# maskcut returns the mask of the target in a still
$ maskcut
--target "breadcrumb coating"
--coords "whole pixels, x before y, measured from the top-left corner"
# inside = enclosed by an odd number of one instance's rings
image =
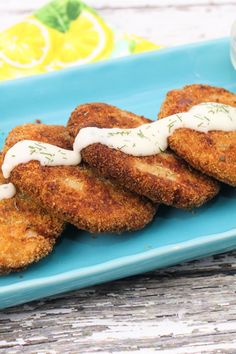
[[[156,212],[156,207],[148,200],[126,190],[111,181],[98,176],[96,172],[84,165],[74,166],[55,166],[57,167],[42,166],[36,161],[31,161],[28,163],[19,165],[11,172],[10,181],[16,185],[18,189],[25,193],[41,205],[49,212],[70,223],[81,229],[91,232],[119,232],[136,230],[142,228],[153,219]],[[27,124],[13,129],[6,140],[4,151],[5,152],[13,145],[19,141],[25,139],[35,140],[56,145],[62,148],[71,149],[71,138],[65,127],[59,126],[50,126],[42,124]]]
[[[119,184],[126,187],[130,190],[146,197],[156,203],[162,203],[180,208],[191,208],[198,207],[212,198],[219,192],[219,184],[208,177],[194,170],[187,164],[173,153],[169,151],[152,156],[142,157],[137,157],[129,155],[101,144],[93,144],[82,150],[82,159],[91,166],[95,168],[105,177],[112,178]],[[88,127],[111,128],[133,128],[146,123],[150,123],[150,120],[107,104],[101,103],[90,103],[81,105],[75,109],[70,118],[67,127],[72,137],[75,138],[81,128]]]
[[[232,186],[236,186],[236,131],[225,132],[223,131],[211,131],[207,133],[200,132],[189,129],[182,128],[175,131],[169,139],[169,144],[172,150],[186,161],[192,166],[198,170],[220,181]],[[165,100],[162,105],[158,116],[161,118],[180,112],[184,112],[189,110],[193,106],[203,102],[218,102],[236,107],[236,95],[222,88],[205,85],[194,84],[186,86],[183,88],[170,91],[167,95]]]
[[[54,216],[49,214],[24,193],[17,191],[16,195],[13,198],[9,199],[0,200],[0,274],[8,273],[10,272],[19,270],[33,263],[38,261],[49,254],[53,249],[53,247],[57,239],[63,230],[64,222]],[[6,183],[0,171],[0,184]],[[2,157],[0,157],[1,163],[2,165]]]

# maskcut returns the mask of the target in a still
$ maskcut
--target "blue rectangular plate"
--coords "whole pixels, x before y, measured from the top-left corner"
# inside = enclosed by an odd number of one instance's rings
[[[221,192],[212,202],[194,212],[183,211],[161,206],[155,221],[141,231],[119,235],[99,235],[95,238],[85,232],[72,229],[66,231],[50,256],[20,273],[8,275],[0,278],[0,307],[3,308],[47,296],[148,271],[157,268],[169,266],[180,262],[236,248],[236,190],[224,186]],[[236,71],[232,68],[229,57],[229,39],[221,40],[174,48],[126,58],[66,70],[36,77],[5,82],[0,85],[0,126],[3,140],[10,129],[19,124],[33,121],[37,118],[48,124],[65,124],[72,110],[80,103],[96,101],[106,102],[145,116],[155,119],[162,101],[167,91],[187,84],[200,83],[221,86],[236,92]]]

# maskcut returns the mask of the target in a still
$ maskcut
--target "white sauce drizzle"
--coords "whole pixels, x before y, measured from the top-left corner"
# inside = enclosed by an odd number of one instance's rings
[[[31,140],[23,140],[18,142],[12,147],[6,153],[2,167],[2,170],[4,178],[9,178],[11,171],[18,165],[22,163],[26,163],[33,160],[39,161],[42,166],[48,166],[71,165],[78,165],[81,161],[80,154],[74,151],[64,149],[51,144],[49,144]]]
[[[224,104],[207,102],[194,106],[187,112],[175,114],[160,120],[150,123],[142,125],[136,128],[129,129],[111,128],[103,128],[89,127],[81,129],[74,141],[73,151],[60,148],[54,145],[30,140],[24,140],[17,143],[9,149],[5,156],[4,162],[2,166],[2,171],[5,178],[9,177],[12,170],[18,165],[22,163],[26,163],[32,160],[38,160],[42,166],[77,165],[81,162],[81,151],[88,146],[92,144],[99,143],[134,156],[147,156],[157,154],[166,150],[168,146],[168,139],[176,129],[183,128],[187,128],[206,133],[213,130],[224,131],[236,131],[236,108]],[[4,194],[2,187],[0,190],[0,199],[3,199]]]
[[[203,103],[192,107],[188,112],[186,112],[172,115],[163,119],[131,129],[119,129],[121,128],[105,129],[90,127],[81,129],[76,138],[74,144],[74,151],[80,152],[89,145],[96,143],[100,143],[107,146],[121,151],[127,154],[135,156],[147,156],[157,154],[166,150],[168,146],[168,139],[176,129],[183,128],[188,128],[206,133],[213,130],[230,131],[236,130],[236,108],[218,103]]]
[[[6,199],[10,199],[10,198],[14,197],[15,193],[16,195],[16,191],[15,186],[11,183],[7,183],[9,184],[4,184],[0,185],[0,200]]]

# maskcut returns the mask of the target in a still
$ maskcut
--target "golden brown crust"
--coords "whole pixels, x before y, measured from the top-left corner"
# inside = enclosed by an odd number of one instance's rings
[[[92,144],[82,151],[82,157],[88,164],[96,168],[104,177],[114,178],[121,185],[139,194],[146,196],[154,202],[162,203],[181,208],[192,208],[201,205],[216,195],[219,190],[219,185],[209,178],[193,170],[183,161],[170,152],[162,153],[154,156],[144,157],[134,157],[100,144]],[[94,126],[102,128],[111,128],[115,127],[126,128],[132,128],[150,122],[148,119],[103,103],[93,103],[79,106],[72,114],[68,123],[68,129],[74,138],[81,128]]]
[[[32,140],[38,140],[44,142],[50,141],[51,144],[56,145],[60,147],[64,147],[66,149],[71,149],[72,144],[72,140],[69,133],[67,131],[64,126],[57,125],[47,126],[49,125],[41,124],[28,123],[18,126],[16,126],[8,135],[5,142],[5,146],[3,148],[3,154],[11,147],[19,141],[27,139]]]
[[[203,133],[188,129],[177,129],[169,139],[169,144],[172,150],[173,150],[195,168],[229,185],[236,186],[236,131],[229,132],[215,131]],[[222,88],[195,84],[183,87],[183,89],[173,90],[168,93],[159,113],[159,118],[163,118],[170,115],[180,112],[188,111],[193,106],[203,102],[217,102],[222,103],[236,107],[236,95]]]
[[[22,164],[18,166],[12,171],[10,179],[18,188],[33,198],[48,211],[84,230],[91,232],[121,232],[127,230],[135,230],[144,227],[147,223],[151,221],[156,212],[156,208],[151,202],[117,186],[112,182],[99,177],[94,171],[84,166],[71,166],[43,167],[36,161],[32,161],[26,164]],[[40,125],[31,125],[19,126],[12,130],[7,139],[4,149],[6,151],[19,140],[26,139],[34,139],[43,142],[52,143],[63,148],[70,148],[71,146],[69,134],[64,127]]]
[[[51,252],[56,241],[56,238],[62,233],[64,222],[48,214],[32,200],[24,194],[17,192],[17,194],[11,199],[0,200],[0,274],[3,274],[18,270],[40,260]],[[0,172],[0,184],[5,183],[4,178]],[[0,165],[3,163],[0,160]]]

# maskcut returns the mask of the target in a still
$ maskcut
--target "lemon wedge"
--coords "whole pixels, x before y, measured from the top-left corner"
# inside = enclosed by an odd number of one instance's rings
[[[156,50],[161,48],[161,46],[155,44],[150,41],[149,41],[145,39],[139,38],[141,37],[135,37],[137,38],[135,46],[133,53],[135,54],[144,52]]]
[[[144,52],[151,51],[162,48],[162,46],[155,44],[152,42],[148,40],[143,38],[136,35],[130,34],[126,34],[125,37],[130,43],[130,50],[132,54],[136,54]]]

